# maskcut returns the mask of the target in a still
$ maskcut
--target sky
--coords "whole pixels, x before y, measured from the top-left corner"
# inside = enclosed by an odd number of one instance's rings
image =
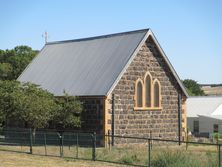
[[[0,50],[11,49],[19,45],[27,45],[35,49],[40,50],[44,45],[44,39],[42,35],[46,30],[49,35],[48,41],[56,41],[82,38],[147,28],[151,28],[156,37],[167,56],[181,79],[192,79],[202,84],[222,84],[222,78],[222,0],[169,0],[108,0],[15,0],[0,0]]]

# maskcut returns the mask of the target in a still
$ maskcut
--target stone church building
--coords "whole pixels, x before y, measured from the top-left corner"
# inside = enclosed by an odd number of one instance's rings
[[[30,82],[38,85],[59,97],[64,95],[65,90],[69,95],[79,97],[83,103],[84,111],[82,118],[82,130],[87,131],[94,131],[100,134],[107,134],[109,130],[111,134],[120,135],[148,137],[151,131],[154,138],[175,139],[181,140],[186,130],[186,103],[187,93],[182,83],[151,30],[147,29],[114,34],[88,38],[64,41],[52,42],[47,43],[36,57],[24,71],[18,79],[20,82]]]

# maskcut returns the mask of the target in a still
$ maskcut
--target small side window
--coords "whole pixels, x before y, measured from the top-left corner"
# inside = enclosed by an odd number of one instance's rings
[[[143,105],[143,100],[142,102],[143,97],[142,99],[143,95],[143,92],[142,94],[143,90],[143,86],[141,81],[138,82],[136,88],[137,86],[136,99],[136,106],[138,107],[142,107]]]
[[[213,129],[214,133],[218,133],[219,132],[219,128],[218,124],[214,124]]]
[[[151,77],[148,73],[145,78],[145,107],[151,107],[151,98],[152,100],[151,95],[151,87],[152,81],[151,83],[152,79]]]
[[[193,123],[193,129],[194,133],[199,133],[199,121],[197,120],[196,119]]]
[[[154,107],[160,107],[160,84],[158,80],[155,80],[154,85]]]

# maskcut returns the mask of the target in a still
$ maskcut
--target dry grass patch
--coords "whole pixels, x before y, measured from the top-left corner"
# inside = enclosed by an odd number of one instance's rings
[[[159,164],[156,166],[161,167],[160,163],[165,167],[172,165],[175,161],[177,163],[173,165],[182,165],[192,167],[199,167],[197,166],[206,167],[213,167],[217,166],[218,160],[218,151],[216,146],[206,146],[198,144],[189,144],[187,149],[185,143],[180,146],[174,143],[169,143],[153,142],[150,158],[151,158],[151,164]],[[96,160],[113,162],[125,164],[130,165],[140,165],[147,166],[148,162],[148,144],[142,143],[133,144],[117,145],[110,148],[104,147],[100,147],[96,148]],[[36,164],[37,165],[42,164],[39,166],[55,166],[54,164],[48,165],[51,163],[59,164],[64,162],[63,166],[59,165],[59,167],[68,166],[70,162],[73,165],[78,166],[78,165],[82,166],[85,164],[90,166],[101,163],[90,161],[92,158],[92,148],[82,147],[78,147],[74,146],[64,146],[63,149],[65,159],[61,158],[55,158],[52,162],[50,158],[43,156],[40,158],[43,162],[34,161],[37,156],[25,155],[31,157],[27,162]],[[60,154],[60,146],[47,146],[46,148],[43,146],[33,146],[33,154],[48,155],[59,156]],[[19,147],[21,146],[0,146],[0,149],[19,151],[23,151],[30,150],[28,146]],[[101,164],[103,166],[116,166],[118,165],[112,164]],[[73,158],[88,159],[88,161],[82,161]],[[23,162],[19,162],[21,167]],[[45,163],[46,160],[50,161]],[[67,157],[71,157],[68,160]],[[57,161],[59,162],[54,162],[54,160]],[[76,156],[78,152],[78,157]]]
[[[205,94],[210,95],[222,95],[222,86],[219,86],[215,87],[202,87],[202,91],[203,90]]]
[[[120,167],[120,165],[113,164],[100,162],[87,161],[72,159],[73,160],[67,159],[53,157],[49,157],[43,156],[32,155],[21,153],[16,153],[4,151],[0,151],[0,161],[1,159],[0,167],[75,167],[105,167],[103,166],[110,167]]]

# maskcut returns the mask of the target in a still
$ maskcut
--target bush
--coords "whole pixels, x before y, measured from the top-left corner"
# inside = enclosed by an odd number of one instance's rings
[[[213,135],[212,135],[214,139],[221,139],[222,138],[222,134],[218,133],[213,133]]]
[[[64,96],[56,99],[57,106],[57,110],[56,110],[52,119],[52,123],[55,127],[60,129],[71,128],[80,128],[81,126],[81,114],[83,109],[82,107],[82,103],[76,97],[70,96],[66,93],[64,93]]]
[[[132,155],[127,155],[123,156],[120,160],[120,162],[128,165],[132,165],[140,160],[136,157],[138,156],[134,154]]]
[[[157,167],[189,167],[200,167],[201,165],[200,161],[196,160],[193,159],[192,156],[186,154],[181,151],[174,151],[176,152],[168,151],[164,151],[160,153],[159,153],[152,162],[151,161],[152,166]]]
[[[39,86],[29,83],[21,83],[17,81],[0,81],[0,127],[7,126],[11,126],[31,128],[35,129],[40,128],[44,128],[48,126],[50,122],[55,122],[64,128],[75,127],[81,127],[81,119],[82,105],[80,101],[74,97],[68,96],[66,93],[63,98],[55,99],[53,95],[49,92],[40,88]],[[10,122],[7,125],[6,122]]]
[[[56,108],[56,104],[54,98],[52,94],[42,89],[38,86],[30,83],[20,83],[16,81],[0,81],[0,126],[7,122],[7,121],[11,122],[9,126],[23,126],[26,124],[27,127],[35,129],[36,128],[43,128],[48,125],[48,121],[51,119],[54,112]]]

